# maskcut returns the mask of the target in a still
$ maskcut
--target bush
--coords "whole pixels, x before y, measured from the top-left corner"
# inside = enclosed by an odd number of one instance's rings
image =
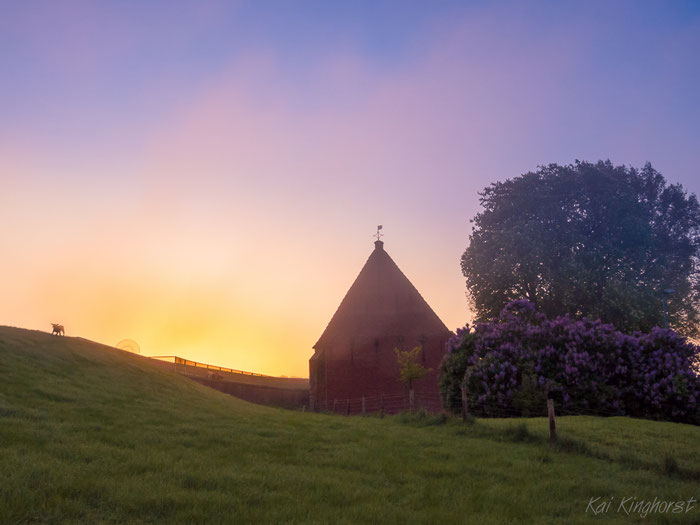
[[[474,351],[474,345],[476,341],[476,334],[470,331],[469,324],[464,328],[458,328],[456,337],[451,338],[448,342],[449,359],[443,359],[441,364],[439,384],[444,407],[454,413],[461,413],[461,386],[469,360]]]
[[[448,352],[441,365],[440,388],[445,408],[458,413],[461,409],[461,386],[466,384],[470,411],[482,416],[526,416],[547,414],[545,401],[548,396],[556,400],[559,414],[580,414],[623,415],[699,423],[700,380],[697,372],[700,361],[700,349],[671,330],[656,328],[649,333],[623,334],[611,325],[585,319],[575,321],[566,316],[551,320],[536,312],[532,304],[523,300],[510,303],[495,321],[461,329],[448,343]]]

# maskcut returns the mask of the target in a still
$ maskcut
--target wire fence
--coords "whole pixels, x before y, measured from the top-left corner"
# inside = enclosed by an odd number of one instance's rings
[[[439,393],[411,391],[404,393],[393,393],[365,396],[358,398],[336,398],[323,401],[316,409],[324,412],[351,415],[375,413],[384,414],[393,414],[413,410],[425,410],[433,412],[442,410],[442,401]]]
[[[557,406],[552,397],[545,400],[540,399],[536,406],[526,409],[509,404],[492,401],[484,401],[473,407],[469,406],[466,391],[464,391],[461,406],[462,418],[466,420],[471,417],[492,418],[546,417],[549,421],[549,442],[557,442],[556,418],[562,416],[595,416],[600,417],[629,416],[621,410],[599,407],[593,407],[586,401],[561,403]],[[410,392],[406,394],[395,394],[368,396],[359,398],[333,399],[332,404],[323,411],[333,413],[349,415],[364,414],[378,414],[382,417],[386,414],[392,414],[417,411],[422,409],[435,413],[448,411],[443,405],[442,397],[439,393]],[[673,414],[659,413],[657,417],[645,417],[645,419],[660,420],[669,420]]]
[[[460,404],[456,406],[446,407],[440,394],[433,392],[416,392],[412,394],[408,392],[404,394],[400,393],[384,394],[354,398],[333,398],[316,407],[317,411],[346,415],[377,414],[381,415],[423,410],[434,413],[445,412],[462,413],[471,417],[486,418],[506,418],[549,417],[552,411],[558,416],[639,417],[654,420],[673,420],[672,408],[659,407],[657,413],[642,416],[619,409],[592,406],[587,400],[561,402],[561,400],[551,399],[551,410],[547,399],[539,399],[525,406],[515,406],[511,403],[500,403],[494,400],[484,401],[471,405]]]

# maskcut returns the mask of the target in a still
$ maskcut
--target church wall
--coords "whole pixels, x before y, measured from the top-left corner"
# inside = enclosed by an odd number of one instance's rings
[[[335,404],[336,411],[343,411],[348,399],[354,400],[350,412],[354,413],[361,410],[358,400],[364,398],[392,397],[392,405],[395,409],[398,395],[408,396],[408,388],[399,378],[399,371],[394,347],[406,350],[418,346],[423,346],[421,364],[431,370],[423,379],[414,382],[413,389],[421,398],[425,409],[440,410],[438,380],[440,363],[445,353],[447,335],[443,337],[423,338],[423,342],[410,340],[400,340],[396,337],[387,337],[362,345],[350,343],[325,350],[326,359],[325,376],[315,386],[312,381],[312,392],[315,396],[315,409],[332,411]],[[387,412],[396,411],[389,408],[387,399]]]

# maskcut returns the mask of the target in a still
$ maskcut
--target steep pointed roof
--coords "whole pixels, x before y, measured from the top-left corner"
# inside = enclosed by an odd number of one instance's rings
[[[424,336],[451,333],[384,249],[382,241],[375,241],[375,248],[339,306],[325,330],[313,348],[319,350],[335,344],[347,344],[350,340],[357,344],[364,344],[382,337],[399,336],[406,338],[408,343],[413,339],[417,340]]]

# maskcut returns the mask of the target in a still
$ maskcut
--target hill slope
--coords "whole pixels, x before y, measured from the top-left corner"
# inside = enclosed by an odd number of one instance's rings
[[[147,359],[83,340],[0,326],[0,522],[61,521],[175,522],[458,523],[577,523],[591,520],[585,511],[591,497],[616,498],[605,518],[627,523],[636,519],[617,511],[623,497],[670,500],[698,498],[700,428],[684,425],[614,418],[560,418],[559,427],[564,443],[552,449],[545,441],[546,421],[532,418],[518,426],[511,420],[479,421],[473,424],[422,417],[369,418],[317,415],[256,406],[209,389],[154,365]],[[656,521],[699,522],[698,503],[689,513],[654,515]]]

